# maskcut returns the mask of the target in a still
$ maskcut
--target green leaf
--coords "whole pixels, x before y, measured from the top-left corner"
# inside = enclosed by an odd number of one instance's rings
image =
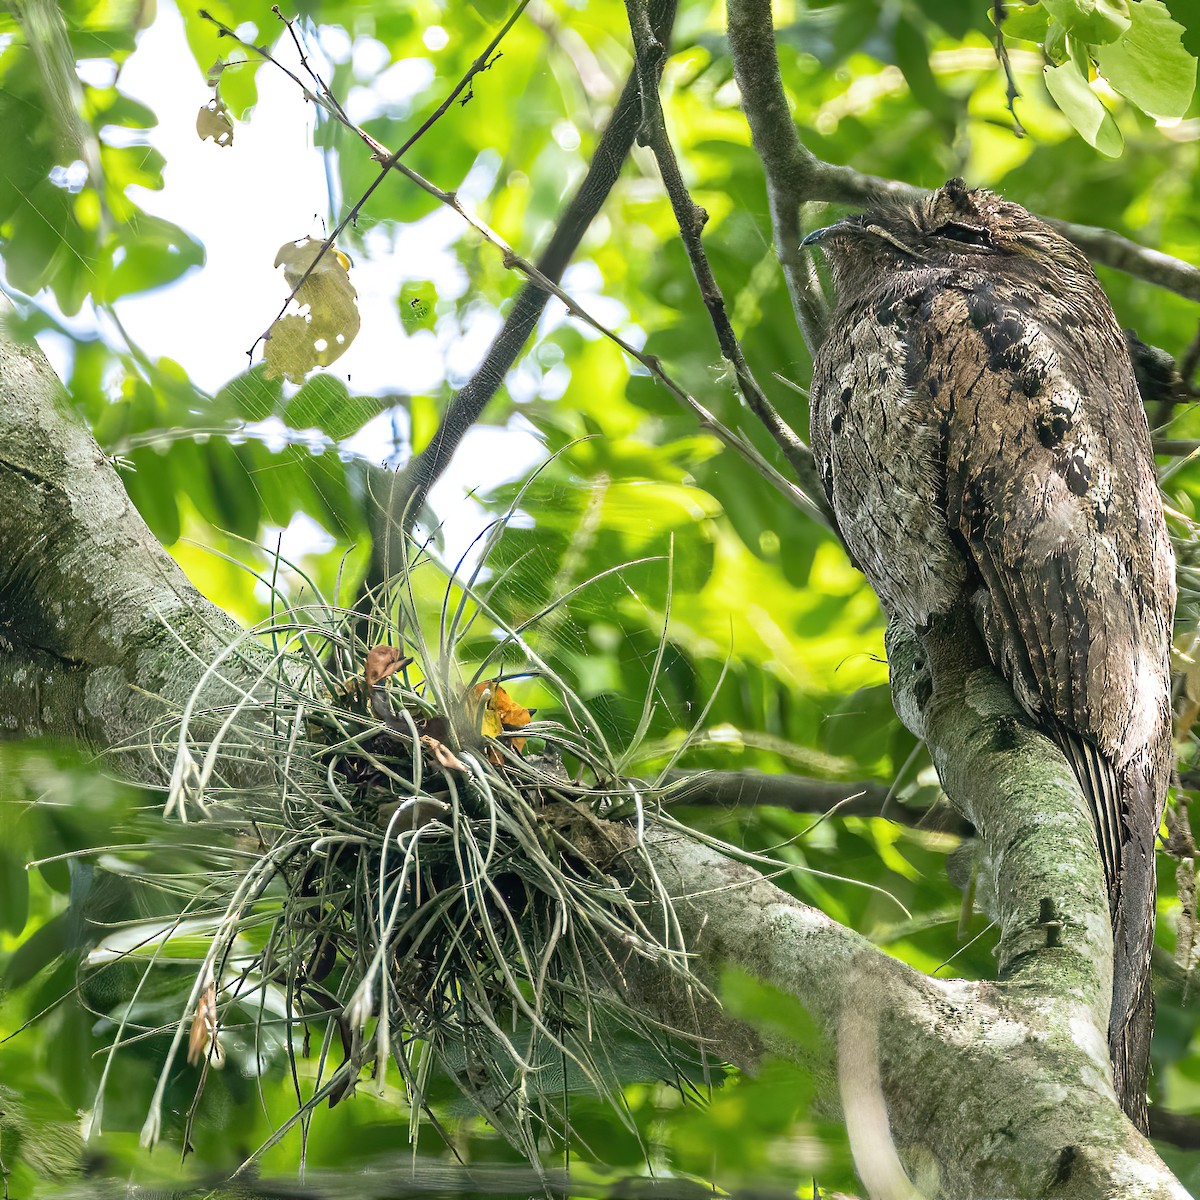
[[[1005,5],[1003,23],[999,26],[1006,37],[1037,42],[1041,42],[1045,36],[1049,22],[1049,15],[1041,3]],[[988,7],[988,18],[995,24],[995,7]]]
[[[218,72],[220,95],[237,120],[243,120],[247,112],[257,102],[256,74],[261,61],[247,61],[246,52],[228,39],[222,37],[216,23],[199,15],[202,9],[227,26],[235,28],[242,24],[243,14],[228,0],[209,0],[202,6],[187,2],[180,6],[188,44],[201,71],[206,74],[218,63],[233,60],[227,68]],[[279,31],[268,25],[266,39],[257,35],[250,40],[269,45]]]
[[[431,396],[412,396],[409,401],[409,410],[411,426],[410,441],[414,451],[425,447],[435,434],[440,422],[440,410],[435,400]]]
[[[99,302],[110,302],[124,295],[148,291],[174,281],[192,267],[202,265],[205,259],[204,247],[171,222],[142,214],[123,227],[107,249],[115,262],[110,274],[93,289]]]
[[[165,545],[173,545],[180,537],[181,529],[175,482],[163,449],[151,446],[139,448],[128,456],[134,467],[121,474],[131,500],[158,540]]]
[[[1069,59],[1058,67],[1048,66],[1043,70],[1046,86],[1052,97],[1085,141],[1107,156],[1115,158],[1122,154],[1123,138],[1112,116],[1089,86],[1076,62]]]
[[[213,497],[218,511],[218,527],[244,539],[252,539],[257,535],[262,509],[260,494],[247,469],[247,460],[252,452],[241,446],[235,447],[223,438],[217,438],[208,443],[208,465]]]
[[[1074,36],[1091,45],[1105,44],[1114,41],[1129,29],[1131,24],[1130,7],[1128,0],[1043,0],[1044,6],[1051,16],[1058,21]]]
[[[894,34],[894,47],[897,64],[903,74],[913,96],[926,110],[944,121],[954,122],[954,107],[949,98],[939,87],[930,66],[929,48],[924,37],[913,23],[902,18],[897,22]]]
[[[327,374],[317,374],[307,381],[285,405],[282,414],[285,423],[295,429],[319,429],[335,441],[339,441],[354,434],[369,420],[392,405],[394,400],[365,396],[352,396],[344,382],[338,377]]]
[[[320,429],[336,439],[353,433],[358,428],[358,422],[347,422],[347,412],[352,408],[349,390],[343,380],[328,374],[317,374],[307,381],[285,405],[282,414],[285,423],[295,429]]]
[[[1188,110],[1196,85],[1197,60],[1185,49],[1180,40],[1185,28],[1173,20],[1162,0],[1142,0],[1131,8],[1132,24],[1128,32],[1110,44],[1096,48],[1096,58],[1100,73],[1111,86],[1149,115],[1163,119],[1180,118]]]
[[[6,989],[15,990],[31,980],[69,949],[69,916],[65,912],[57,915],[38,928],[17,948],[9,959],[0,978]]]
[[[410,281],[403,285],[399,299],[400,316],[406,333],[411,334],[421,329],[434,329],[437,317],[437,290],[431,281]]]
[[[28,917],[29,897],[28,877],[24,864],[10,851],[0,848],[0,928],[15,936],[21,933]]]
[[[227,415],[251,421],[263,420],[278,411],[282,400],[282,384],[280,380],[268,378],[261,362],[228,382],[217,392],[212,408],[214,413],[222,417]]]
[[[506,0],[469,0],[470,5],[488,26],[495,25],[503,21],[508,14],[509,7]]]
[[[1067,31],[1061,23],[1055,20],[1050,22],[1047,28],[1043,46],[1046,57],[1054,64],[1062,64],[1069,56],[1067,44]]]

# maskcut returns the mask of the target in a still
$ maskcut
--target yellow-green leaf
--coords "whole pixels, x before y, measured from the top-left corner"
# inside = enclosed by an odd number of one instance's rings
[[[1148,114],[1156,118],[1171,119],[1182,117],[1188,110],[1196,85],[1197,61],[1184,47],[1180,40],[1185,28],[1174,21],[1162,0],[1141,0],[1131,8],[1132,25],[1127,32],[1110,44],[1096,47],[1095,56],[1101,74],[1111,86]]]
[[[1123,149],[1123,137],[1111,115],[1091,88],[1074,60],[1069,59],[1059,66],[1048,66],[1043,70],[1046,86],[1052,97],[1084,140],[1108,157],[1119,157]]]

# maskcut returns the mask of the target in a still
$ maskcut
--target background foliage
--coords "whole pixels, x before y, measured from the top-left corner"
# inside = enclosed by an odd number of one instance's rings
[[[521,281],[466,226],[449,244],[451,288],[412,272],[399,234],[433,219],[436,201],[393,175],[339,242],[357,265],[384,264],[399,331],[390,344],[357,349],[395,364],[391,388],[361,395],[337,363],[299,387],[267,378],[260,364],[207,395],[178,363],[123,336],[122,301],[204,269],[205,247],[143,199],[161,185],[164,157],[146,141],[156,114],[122,91],[122,70],[157,13],[153,0],[33,0],[22,20],[0,14],[0,253],[27,332],[55,334],[71,400],[117,462],[139,511],[205,593],[247,622],[267,615],[268,593],[235,564],[265,572],[280,529],[311,530],[302,567],[321,588],[349,602],[366,562],[371,505],[367,461],[402,462],[424,445],[465,373],[461,348],[495,327]],[[703,734],[681,765],[795,773],[893,786],[892,803],[921,808],[936,795],[928,762],[889,707],[878,604],[833,540],[799,514],[609,342],[568,321],[553,303],[534,342],[487,411],[488,424],[534,431],[552,461],[527,493],[497,555],[510,619],[521,620],[583,581],[625,561],[657,557],[586,586],[536,631],[540,647],[602,715],[614,745],[635,736],[664,626],[668,645],[640,768],[661,766],[702,713]],[[1015,132],[988,3],[954,0],[782,1],[776,9],[785,86],[806,145],[825,159],[930,187],[959,174],[1050,215],[1114,229],[1190,262],[1200,261],[1200,112],[1192,96],[1200,20],[1172,2],[1182,44],[1157,0],[1020,5],[1007,37],[1024,137]],[[145,840],[160,797],[119,786],[59,747],[9,745],[0,750],[0,963],[4,992],[0,1053],[0,1152],[12,1196],[54,1193],[81,1169],[112,1178],[191,1178],[238,1167],[296,1102],[290,1079],[250,1050],[211,1083],[186,1156],[139,1151],[136,1137],[164,1046],[150,1037],[122,1054],[100,1136],[81,1149],[78,1113],[92,1108],[122,971],[84,977],[79,967],[118,920],[155,911],[154,889],[115,884],[102,858],[55,858],[84,848]],[[624,7],[615,0],[537,0],[505,39],[500,55],[404,161],[445,189],[463,188],[486,222],[528,258],[544,244],[631,66]],[[704,240],[750,363],[778,407],[802,431],[809,367],[774,258],[762,178],[737,101],[718,3],[683,0],[663,84],[667,118],[695,198],[711,214]],[[813,829],[810,815],[741,808],[686,814],[712,833],[795,865],[782,884],[923,970],[981,978],[993,974],[992,937],[980,913],[965,918],[945,866],[958,841],[935,810],[916,828],[836,814]],[[759,1077],[732,1079],[699,1104],[658,1083],[630,1083],[627,1100],[641,1143],[586,1096],[574,1103],[575,1166],[677,1174],[792,1191],[798,1178],[854,1189],[846,1148],[801,1070],[773,1063]],[[566,284],[775,462],[775,448],[738,408],[648,153],[637,148]],[[375,138],[395,147],[454,85],[508,14],[500,0],[419,0],[407,5],[305,0],[294,11],[314,63]],[[355,1101],[317,1114],[306,1143],[307,1164],[335,1168],[403,1152],[409,1130],[403,1095],[362,1086]],[[193,60],[167,64],[200,109],[216,92],[233,120],[233,156],[242,122],[254,122],[261,65],[185,2],[180,8]],[[1166,981],[1160,991],[1153,1097],[1178,1112],[1200,1112],[1200,1051],[1186,989]],[[1101,271],[1122,323],[1179,357],[1196,335],[1195,305],[1125,276]],[[314,107],[312,153],[325,156],[331,227],[378,173],[362,144]],[[213,17],[296,63],[286,31],[262,0],[216,0]],[[512,1161],[512,1151],[456,1110],[447,1090],[444,1116],[465,1159]],[[764,1022],[779,1004],[747,981],[730,979],[725,1002]],[[1166,483],[1171,505],[1190,518],[1200,495],[1200,472],[1185,465]],[[443,363],[436,385],[410,392],[405,357],[419,348]],[[294,1135],[262,1155],[255,1170],[294,1172],[301,1141]],[[1164,870],[1158,941],[1170,956],[1178,907]],[[1163,415],[1171,438],[1200,437],[1200,418],[1185,406]],[[175,1152],[193,1081],[172,1082]],[[487,483],[483,513],[504,511],[516,485]],[[1200,1158],[1166,1150],[1185,1182],[1200,1186]],[[282,229],[263,257],[308,230]],[[301,576],[284,569],[279,584],[299,597]],[[446,1154],[427,1125],[418,1150]],[[240,335],[197,325],[197,338]],[[1086,86],[1097,66],[1112,86]]]

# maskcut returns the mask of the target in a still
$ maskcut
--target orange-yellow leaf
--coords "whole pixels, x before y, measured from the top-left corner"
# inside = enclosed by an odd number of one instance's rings
[[[499,738],[505,733],[521,729],[532,720],[534,712],[517,703],[497,681],[488,681],[475,685],[473,690],[476,698],[483,702],[481,729],[483,735],[492,738]],[[524,749],[526,738],[509,738],[509,743],[518,754]]]

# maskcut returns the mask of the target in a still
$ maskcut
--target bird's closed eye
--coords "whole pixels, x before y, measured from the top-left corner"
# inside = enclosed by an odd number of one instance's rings
[[[992,244],[990,233],[987,229],[958,222],[950,221],[937,228],[934,232],[936,236],[947,238],[964,244],[987,247]]]

